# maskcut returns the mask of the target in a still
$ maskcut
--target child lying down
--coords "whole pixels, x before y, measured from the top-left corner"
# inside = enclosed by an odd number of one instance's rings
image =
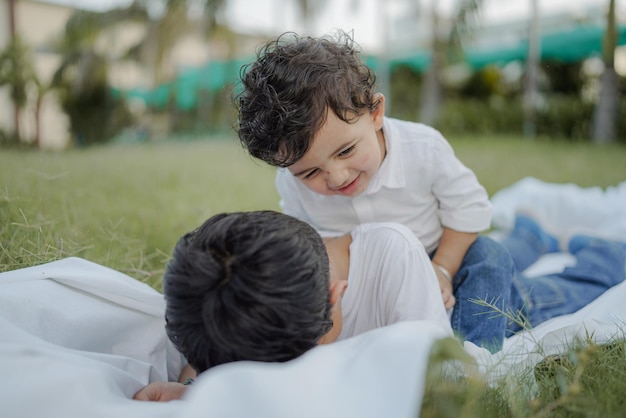
[[[362,225],[348,235],[323,242],[319,235],[307,224],[287,215],[271,211],[218,214],[180,239],[163,278],[163,286],[166,303],[166,332],[197,374],[220,364],[243,360],[279,362],[292,360],[319,344],[327,344],[402,321],[419,320],[433,321],[449,336],[452,332],[429,258],[419,241],[402,225],[390,223]],[[488,287],[484,292],[485,301],[494,300],[495,306],[503,312],[521,313],[532,328],[551,318],[576,312],[607,290],[623,281],[626,258],[626,244],[577,234],[565,243],[576,263],[560,272],[536,277],[515,274],[509,295],[490,294]],[[501,241],[513,254],[509,264],[501,268],[524,269],[546,253],[560,251],[559,244],[531,216],[519,215],[512,231]],[[135,398],[145,400],[168,400],[182,396],[185,388],[178,384],[155,383],[136,393]],[[503,340],[522,330],[522,324],[490,315],[485,315],[480,327],[502,326],[502,340],[486,344],[487,348],[502,347]],[[485,305],[486,314],[494,309]],[[453,286],[468,285],[461,281]],[[330,280],[329,268],[334,270]]]
[[[151,383],[178,380],[186,362],[169,341],[164,331],[165,304],[163,296],[150,287],[114,270],[75,257],[47,264],[0,274],[0,370],[0,399],[7,416],[62,416],[68,418],[91,416],[115,417],[120,416],[150,417],[189,416],[222,417],[226,411],[241,416],[275,417],[280,416],[345,416],[351,413],[364,417],[376,417],[392,411],[396,417],[415,416],[419,409],[429,351],[434,341],[450,335],[446,322],[434,320],[405,321],[366,332],[362,327],[354,338],[337,337],[342,341],[315,347],[293,361],[278,363],[234,362],[207,370],[190,386],[177,385],[187,389],[183,402],[154,403],[132,401],[132,396]],[[531,343],[558,351],[566,341],[592,334],[599,342],[615,337],[626,316],[626,287],[621,283],[604,293],[596,300],[573,314],[560,316],[504,340],[503,349],[494,355],[467,343],[465,349],[487,368],[494,364],[507,365],[540,360]],[[350,326],[347,316],[350,292],[358,288],[350,275],[343,299],[343,330]],[[349,249],[352,262],[362,250],[359,245],[369,245],[364,235],[353,234]],[[386,236],[404,236],[401,226],[375,227],[387,232]],[[395,250],[410,244],[382,246],[381,254],[390,254]],[[346,269],[338,262],[331,257],[331,268]],[[375,266],[378,261],[365,258],[366,266]]]

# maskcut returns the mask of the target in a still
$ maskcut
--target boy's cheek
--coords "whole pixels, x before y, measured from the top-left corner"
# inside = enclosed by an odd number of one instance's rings
[[[319,180],[321,181],[316,181],[304,183],[307,188],[314,192],[318,194],[327,195],[331,195],[335,194],[335,193],[331,191],[323,180]]]
[[[360,167],[363,167],[371,175],[377,172],[383,160],[382,156],[378,155],[366,155],[360,158],[362,159],[358,163]]]
[[[297,181],[302,184],[306,187],[310,189],[311,188],[310,183],[312,182],[308,181],[307,181],[301,178],[297,178]]]

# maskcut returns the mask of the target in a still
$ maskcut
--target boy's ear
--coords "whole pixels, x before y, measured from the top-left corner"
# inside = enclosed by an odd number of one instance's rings
[[[347,280],[330,280],[330,303],[334,306],[336,302],[338,302],[343,296],[348,286]]]
[[[376,130],[382,129],[385,110],[385,96],[381,93],[376,93],[375,96],[374,101],[376,105],[370,113],[373,122]]]

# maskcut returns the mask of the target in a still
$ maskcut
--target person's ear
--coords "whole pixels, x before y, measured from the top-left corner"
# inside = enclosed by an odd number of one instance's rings
[[[385,109],[385,96],[381,93],[376,93],[374,96],[374,101],[375,105],[372,109],[370,113],[375,129],[378,130],[382,129],[384,117]]]
[[[333,307],[337,302],[341,300],[348,286],[347,280],[330,280],[330,302]]]

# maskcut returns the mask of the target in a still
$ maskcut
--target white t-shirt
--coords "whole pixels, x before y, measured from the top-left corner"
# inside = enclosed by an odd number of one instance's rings
[[[339,236],[351,231],[360,224],[379,222],[397,222],[408,226],[424,245],[428,253],[436,250],[444,227],[463,232],[480,232],[490,227],[491,215],[491,204],[485,189],[478,181],[474,173],[456,157],[452,148],[446,140],[437,130],[422,124],[385,118],[383,128],[386,144],[386,157],[366,190],[357,197],[335,196],[325,196],[312,191],[286,169],[278,169],[276,179],[276,187],[281,198],[280,205],[283,212],[309,223],[324,237]]]
[[[452,335],[452,330],[443,303],[439,286],[429,258],[422,245],[407,227],[395,223],[364,224],[352,231],[352,242],[350,246],[350,263],[347,289],[341,302],[342,306],[343,327],[339,339],[347,338],[373,329],[408,320],[429,320],[434,322]]]

